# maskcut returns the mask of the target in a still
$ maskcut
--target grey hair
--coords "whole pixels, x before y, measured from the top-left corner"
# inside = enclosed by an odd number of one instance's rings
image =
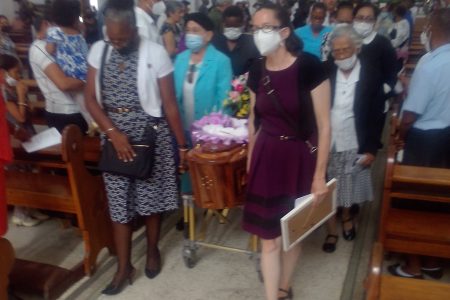
[[[127,24],[132,28],[136,27],[136,18],[135,14],[134,9],[128,10],[123,10],[111,7],[107,7],[105,11],[104,16],[105,16],[105,20],[108,20],[114,22],[126,23]]]
[[[362,39],[360,35],[355,31],[351,25],[342,25],[337,27],[333,30],[329,36],[328,41],[328,45],[332,50],[332,44],[334,40],[334,39],[342,37],[348,37],[356,48],[360,49],[362,45]]]
[[[175,1],[168,1],[166,2],[165,3],[166,7],[166,11],[165,12],[167,16],[174,13],[179,9],[183,9],[184,7],[184,6],[181,2]]]

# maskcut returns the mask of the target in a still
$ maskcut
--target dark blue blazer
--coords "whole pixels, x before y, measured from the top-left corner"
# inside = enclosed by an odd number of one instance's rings
[[[375,155],[382,146],[381,140],[381,136],[384,125],[384,116],[385,98],[383,88],[383,79],[381,74],[375,69],[369,65],[361,62],[361,66],[360,77],[356,87],[354,105],[355,126],[359,148],[357,153],[371,153]],[[326,67],[330,79],[332,95],[331,100],[331,105],[333,108],[336,86],[337,66],[333,63],[327,63]]]

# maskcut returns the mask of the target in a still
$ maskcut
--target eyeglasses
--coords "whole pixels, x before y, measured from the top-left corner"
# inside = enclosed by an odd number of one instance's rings
[[[368,16],[355,16],[354,21],[356,21],[368,23],[372,23],[376,20],[372,17]]]
[[[187,77],[187,82],[190,84],[192,84],[194,80],[195,70],[196,72],[196,66],[195,64],[191,64],[189,67]]]
[[[261,30],[261,31],[265,33],[269,33],[275,30],[279,30],[281,27],[282,26],[268,25],[264,25],[260,27],[253,26],[251,30],[251,33],[254,34]]]

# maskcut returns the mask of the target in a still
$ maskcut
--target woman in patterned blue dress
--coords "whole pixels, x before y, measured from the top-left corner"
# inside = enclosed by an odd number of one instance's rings
[[[103,139],[110,139],[120,160],[127,161],[132,160],[135,155],[129,141],[144,140],[145,130],[148,126],[156,127],[155,159],[151,177],[145,180],[134,179],[105,172],[103,175],[109,203],[110,216],[113,222],[113,231],[118,259],[118,269],[111,283],[103,290],[104,294],[112,295],[120,292],[127,283],[131,281],[135,271],[130,261],[132,227],[130,223],[136,215],[144,216],[146,224],[148,245],[145,271],[146,277],[153,278],[158,275],[161,269],[161,259],[157,244],[159,239],[161,212],[178,209],[178,196],[176,178],[176,170],[171,135],[171,129],[179,146],[180,163],[184,166],[184,159],[187,149],[174,92],[172,76],[173,69],[170,58],[162,46],[138,37],[132,0],[110,0],[105,13],[106,30],[110,43],[100,41],[93,45],[88,58],[89,68],[85,99],[88,109],[104,133]],[[102,85],[98,84],[100,71],[103,70]]]

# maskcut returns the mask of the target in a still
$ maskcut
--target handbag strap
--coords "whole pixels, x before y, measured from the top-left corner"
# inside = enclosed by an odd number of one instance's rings
[[[275,89],[271,86],[271,80],[269,75],[265,69],[265,60],[262,60],[262,67],[261,78],[262,84],[265,90],[266,95],[268,96],[272,103],[283,118],[283,119],[294,131],[296,136],[305,142],[309,149],[311,154],[317,151],[317,147],[313,146],[309,140],[303,137],[303,136],[295,121],[291,117],[281,105]]]

